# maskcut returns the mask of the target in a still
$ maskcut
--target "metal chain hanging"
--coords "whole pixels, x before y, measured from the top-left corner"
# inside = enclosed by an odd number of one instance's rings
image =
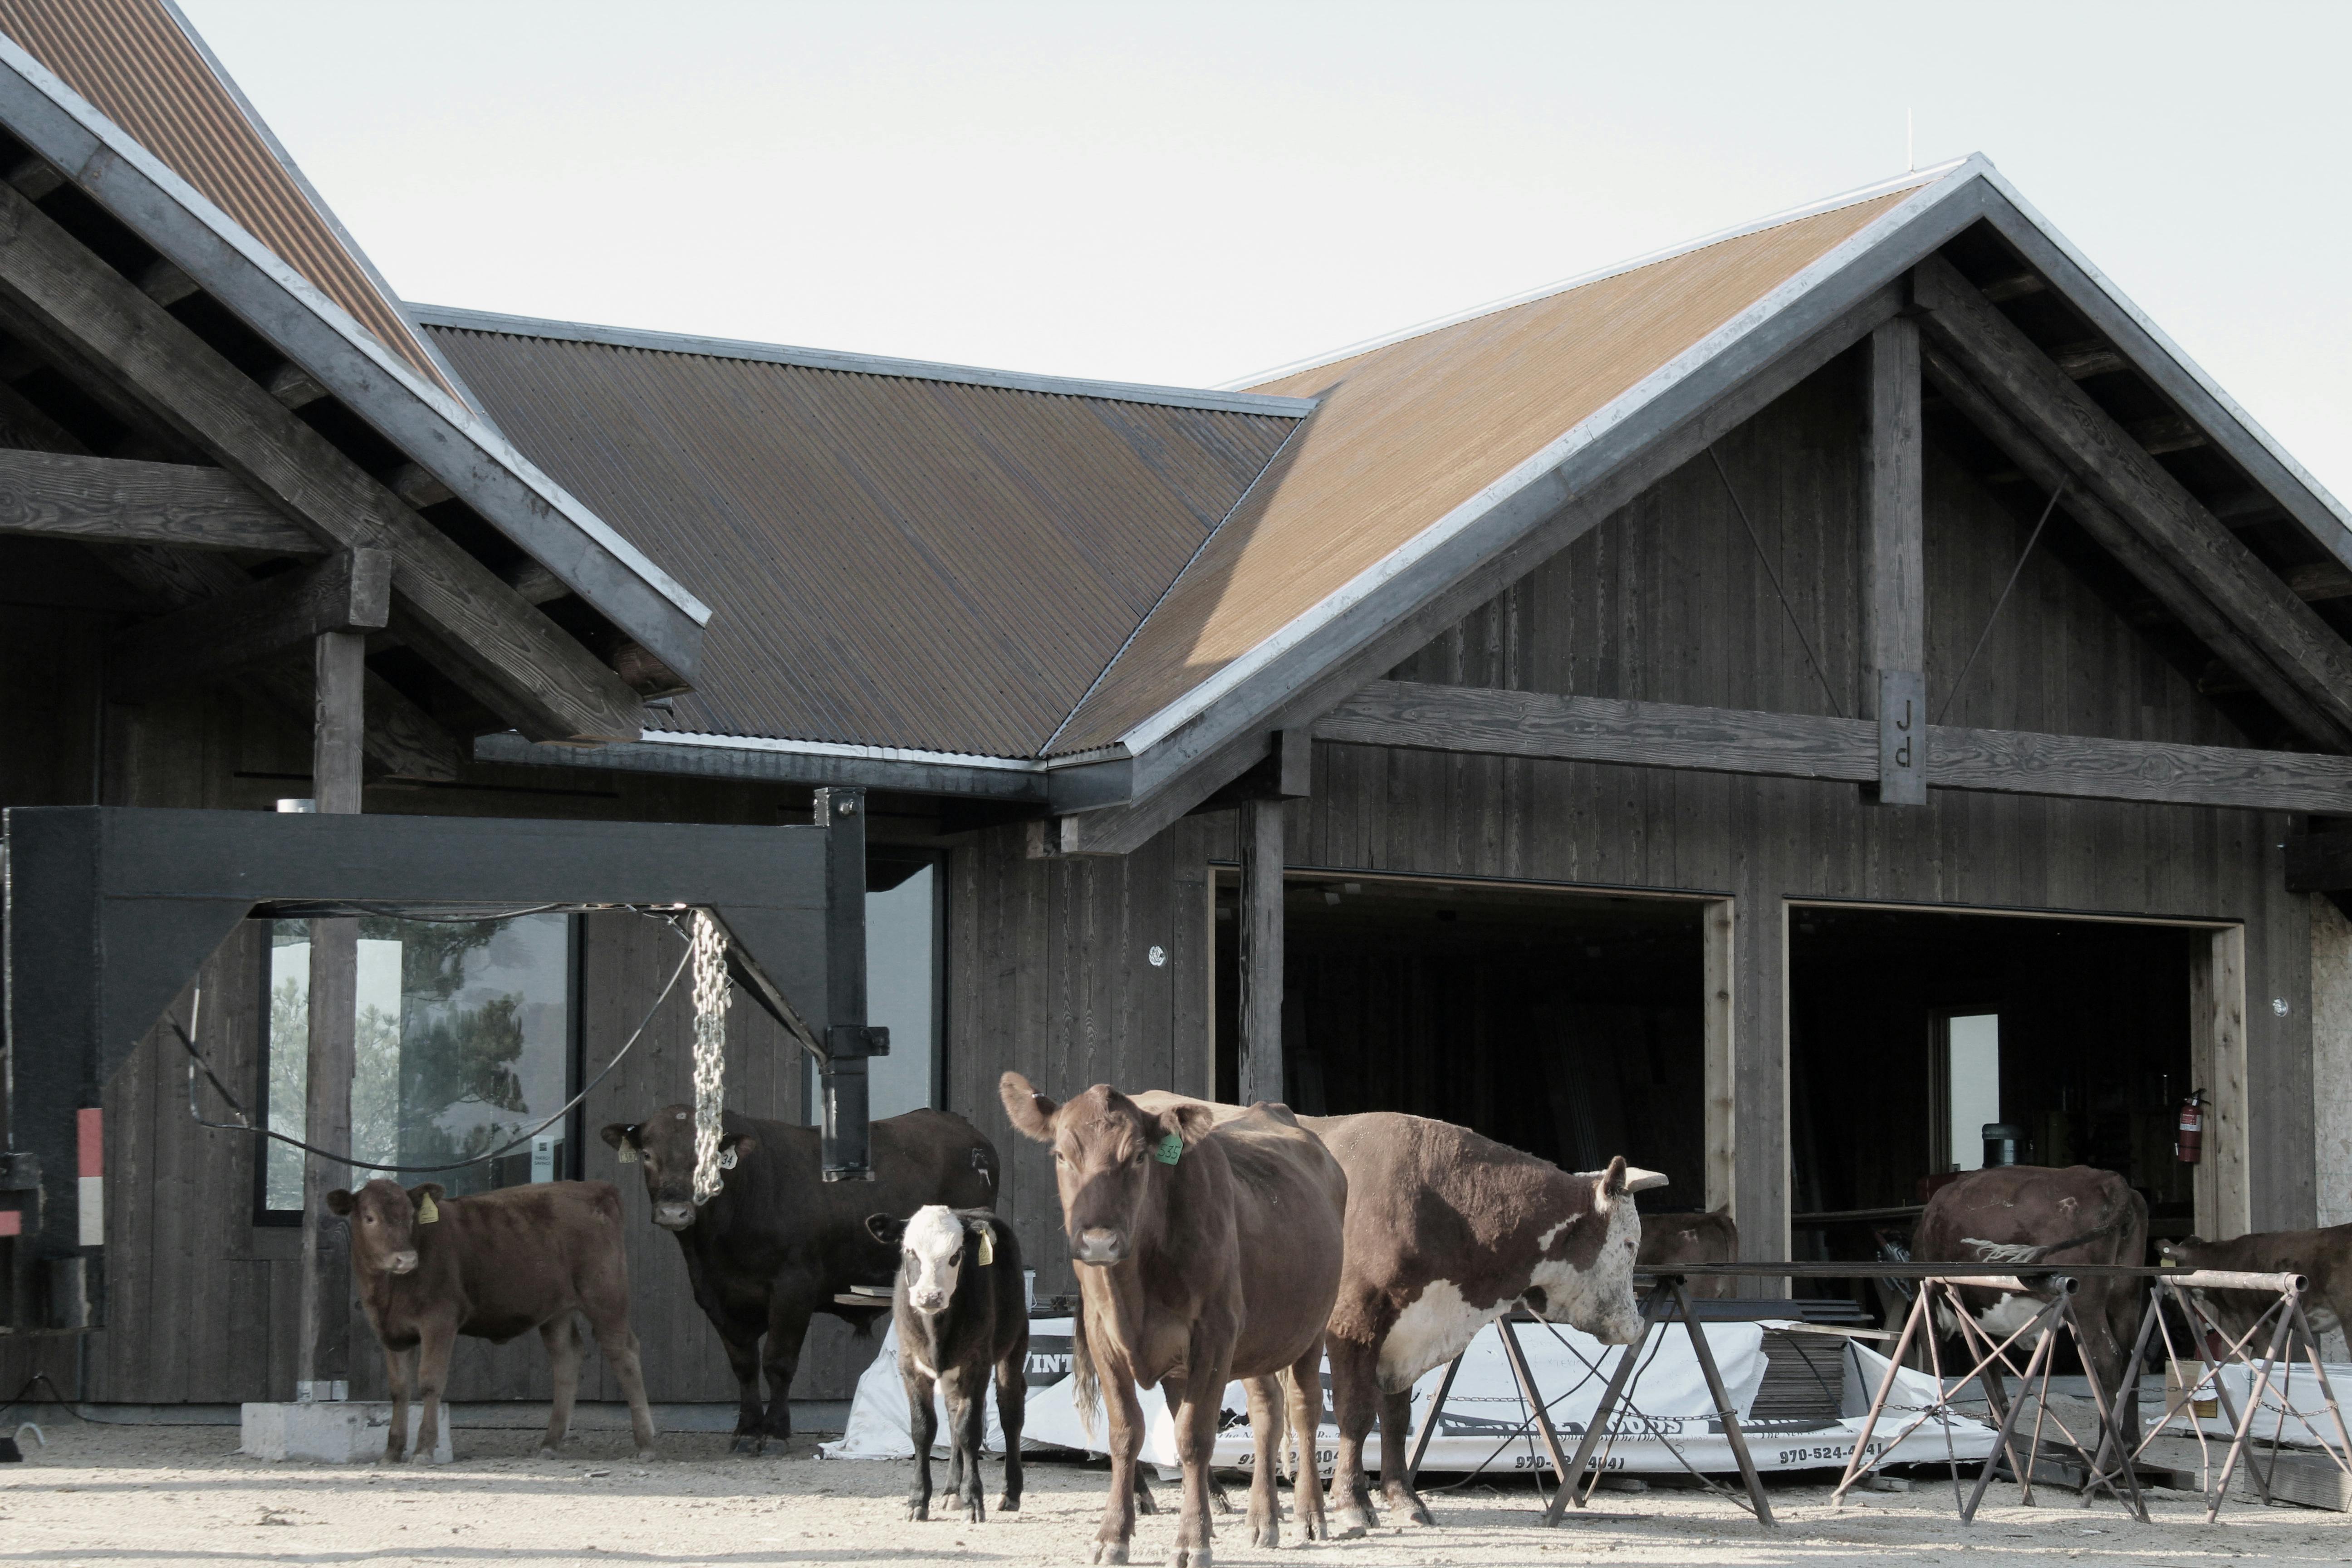
[[[736,1165],[734,1152],[720,1150],[726,1011],[733,993],[726,966],[727,939],[721,925],[706,910],[697,910],[691,923],[691,953],[695,1020],[692,1059],[695,1097],[695,1164],[692,1193],[696,1205],[705,1204],[721,1189],[721,1172]]]

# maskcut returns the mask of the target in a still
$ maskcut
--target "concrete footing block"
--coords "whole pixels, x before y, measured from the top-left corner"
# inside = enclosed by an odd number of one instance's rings
[[[268,1460],[308,1460],[341,1464],[377,1462],[383,1458],[394,1410],[390,1402],[335,1402],[304,1403],[245,1403],[241,1407],[241,1452],[247,1457]],[[445,1406],[434,1462],[452,1462],[450,1414]],[[407,1443],[412,1457],[422,1415],[421,1404],[413,1401],[408,1411]]]

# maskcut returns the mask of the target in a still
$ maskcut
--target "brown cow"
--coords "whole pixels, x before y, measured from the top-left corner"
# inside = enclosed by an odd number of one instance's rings
[[[1254,1544],[1277,1544],[1280,1511],[1273,1479],[1282,1426],[1263,1379],[1288,1371],[1289,1426],[1311,1436],[1318,1412],[1307,1391],[1318,1389],[1324,1331],[1339,1283],[1347,1179],[1319,1141],[1281,1107],[1260,1105],[1220,1125],[1203,1106],[1179,1103],[1155,1113],[1108,1085],[1097,1085],[1060,1106],[1009,1071],[999,1087],[1012,1125],[1055,1150],[1057,1187],[1082,1294],[1073,1342],[1074,1391],[1084,1412],[1106,1384],[1113,1484],[1090,1560],[1126,1563],[1136,1514],[1135,1475],[1144,1426],[1135,1387],[1160,1385],[1171,1405],[1184,1477],[1179,1535],[1169,1563],[1204,1568],[1212,1562],[1208,1468],[1227,1380],[1248,1381],[1255,1462],[1248,1516]],[[1299,1525],[1308,1540],[1326,1534],[1319,1489],[1309,1481],[1295,1491]]]
[[[454,1340],[461,1334],[501,1343],[537,1328],[551,1357],[553,1398],[541,1456],[552,1458],[565,1437],[577,1390],[583,1347],[574,1313],[587,1317],[599,1348],[619,1379],[630,1409],[637,1458],[652,1458],[655,1428],[643,1388],[637,1342],[631,1329],[618,1189],[606,1182],[530,1184],[455,1199],[432,1182],[409,1189],[378,1177],[354,1194],[339,1188],[326,1196],[331,1212],[350,1218],[352,1268],[367,1318],[383,1347],[394,1409],[385,1459],[401,1460],[413,1380],[424,1403],[415,1452],[428,1461],[438,1444],[440,1412]]]
[[[1374,1523],[1361,1448],[1377,1415],[1382,1435],[1383,1490],[1391,1508],[1425,1525],[1432,1517],[1406,1481],[1412,1385],[1423,1373],[1460,1354],[1478,1331],[1521,1301],[1551,1321],[1566,1321],[1609,1344],[1630,1343],[1640,1328],[1631,1278],[1643,1225],[1628,1193],[1663,1181],[1644,1172],[1630,1175],[1622,1156],[1603,1173],[1572,1173],[1454,1124],[1397,1113],[1370,1112],[1300,1121],[1321,1137],[1347,1176],[1346,1261],[1328,1338],[1339,1451],[1329,1495],[1344,1533],[1360,1534]]]
[[[1692,1214],[1645,1214],[1643,1218],[1637,1267],[1664,1270],[1685,1265],[1734,1263],[1738,1259],[1738,1234],[1728,1203],[1710,1212]],[[1735,1280],[1729,1276],[1699,1276],[1687,1281],[1687,1292],[1693,1299],[1731,1299]]]
[[[2018,1165],[1991,1167],[1961,1174],[1932,1194],[1916,1226],[1911,1251],[1915,1261],[2005,1264],[2058,1273],[2065,1263],[2142,1265],[2147,1256],[2147,1211],[2145,1200],[2116,1173],[2079,1165],[2060,1169]],[[2136,1279],[2084,1278],[2073,1302],[2091,1367],[2104,1388],[2126,1400],[2126,1431],[2137,1432],[2137,1368],[2128,1366],[2138,1325],[2144,1287]],[[1960,1300],[1997,1342],[2023,1325],[2042,1305],[2033,1298],[1968,1287]]]
[[[2177,1267],[2260,1273],[2294,1273],[2305,1276],[2308,1287],[2302,1300],[2314,1333],[2324,1336],[2352,1322],[2352,1224],[2317,1229],[2252,1234],[2231,1240],[2213,1242],[2193,1237],[2159,1246],[2159,1254]],[[2244,1336],[2264,1311],[2276,1304],[2277,1296],[2252,1291],[2220,1290],[2197,1292],[2205,1310],[2232,1341]],[[2247,1344],[2248,1354],[2259,1356],[2270,1349],[2266,1342]]]

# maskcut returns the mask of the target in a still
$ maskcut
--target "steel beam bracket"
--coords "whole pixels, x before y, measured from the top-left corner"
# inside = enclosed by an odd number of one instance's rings
[[[837,1023],[827,1029],[825,1038],[827,1061],[835,1061],[887,1056],[889,1051],[889,1030],[885,1026]]]
[[[41,1165],[37,1154],[25,1151],[0,1152],[0,1192],[37,1191],[41,1184]]]

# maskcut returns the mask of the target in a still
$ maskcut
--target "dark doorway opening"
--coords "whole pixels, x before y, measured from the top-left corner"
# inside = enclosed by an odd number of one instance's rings
[[[1287,1100],[1305,1115],[1391,1110],[1454,1122],[1572,1170],[1598,1169],[1615,1154],[1671,1177],[1644,1209],[1697,1209],[1704,1196],[1704,901],[1528,887],[1292,872],[1286,885],[1284,1051]],[[1232,1100],[1238,1087],[1238,896],[1230,873],[1220,879],[1216,905],[1217,1098]]]
[[[1795,1257],[1845,1259],[1875,1258],[1876,1232],[1903,1236],[1937,1173],[1982,1164],[1981,1123],[1999,1122],[2016,1131],[2015,1163],[2099,1166],[2120,1173],[2147,1199],[2153,1237],[2185,1236],[2193,1228],[2193,1169],[2173,1158],[2174,1113],[2191,1083],[2191,963],[2206,930],[2122,922],[1800,905],[1789,909],[1790,1067]]]

